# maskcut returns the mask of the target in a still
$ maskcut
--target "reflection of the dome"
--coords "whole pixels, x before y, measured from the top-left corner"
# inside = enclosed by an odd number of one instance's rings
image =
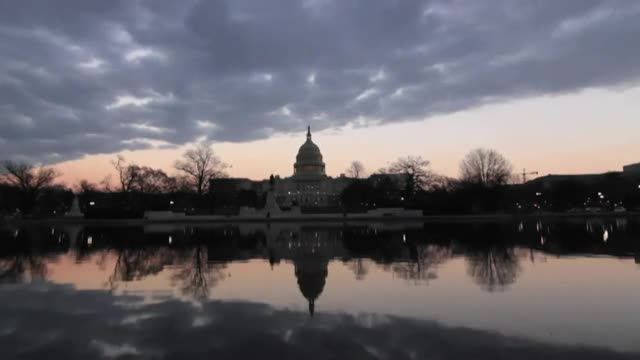
[[[510,224],[473,223],[457,224],[429,224],[408,228],[395,223],[385,224],[281,223],[211,224],[207,225],[155,224],[142,227],[94,226],[54,226],[4,227],[0,233],[0,280],[7,282],[21,282],[48,277],[48,266],[61,254],[67,253],[81,264],[91,259],[100,267],[111,266],[106,287],[117,290],[123,284],[169,273],[172,286],[182,295],[200,299],[210,297],[214,287],[230,275],[228,263],[256,259],[268,261],[272,267],[282,263],[291,263],[300,292],[308,300],[311,312],[325,287],[331,261],[343,262],[354,278],[362,280],[370,271],[381,270],[393,273],[394,277],[417,285],[425,285],[438,278],[439,267],[454,258],[465,258],[468,275],[485,291],[504,290],[517,281],[524,261],[539,261],[546,254],[562,255],[583,254],[609,255],[633,258],[640,263],[639,247],[636,240],[638,228],[635,222],[622,222],[618,220],[602,220],[555,222],[544,220]],[[587,229],[586,224],[609,232],[605,243],[600,234],[594,234]]]
[[[280,228],[277,236],[273,239],[267,239],[268,246],[271,254],[279,259],[293,260],[295,274],[300,291],[307,300],[310,315],[314,314],[316,301],[323,291],[328,273],[328,264],[331,259],[346,254],[341,239],[342,234],[341,230],[295,226],[291,227]]]

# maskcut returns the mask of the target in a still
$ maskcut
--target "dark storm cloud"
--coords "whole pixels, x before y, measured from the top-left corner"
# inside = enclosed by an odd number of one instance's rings
[[[336,0],[221,1],[91,1],[83,0],[51,1],[26,0],[0,2],[0,151],[7,157],[52,162],[88,154],[147,147],[151,144],[178,145],[205,136],[218,141],[243,141],[266,137],[275,132],[299,131],[308,123],[319,129],[352,123],[359,125],[399,121],[465,109],[485,103],[537,95],[573,92],[592,87],[615,87],[635,84],[640,76],[640,48],[632,43],[640,34],[640,4],[633,1],[442,1]]]
[[[263,358],[292,359],[559,359],[636,359],[638,355],[591,347],[553,345],[471,329],[446,327],[437,323],[380,315],[317,314],[313,319],[303,312],[275,309],[267,305],[253,303],[211,301],[197,305],[171,300],[147,304],[135,297],[115,297],[104,291],[76,291],[71,287],[42,283],[37,285],[8,285],[0,288],[0,344],[3,350],[3,359],[78,359],[131,358],[154,359],[259,359]]]

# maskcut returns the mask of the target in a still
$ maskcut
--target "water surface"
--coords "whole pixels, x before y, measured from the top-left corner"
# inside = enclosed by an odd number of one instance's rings
[[[113,358],[124,357],[165,358],[208,357],[213,354],[223,358],[328,358],[519,358],[638,358],[640,344],[640,224],[627,218],[499,223],[410,223],[342,224],[320,223],[212,225],[152,225],[140,227],[66,225],[8,226],[0,229],[0,345],[11,358]]]

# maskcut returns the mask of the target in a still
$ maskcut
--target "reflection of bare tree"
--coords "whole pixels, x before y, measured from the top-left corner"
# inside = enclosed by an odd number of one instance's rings
[[[109,278],[108,283],[112,289],[117,288],[120,282],[125,282],[139,280],[147,276],[158,273],[163,269],[165,265],[170,264],[172,259],[172,255],[170,250],[166,248],[141,248],[125,249],[127,248],[118,250],[118,254],[112,275]]]
[[[489,292],[506,290],[509,286],[515,282],[521,270],[518,257],[516,255],[513,248],[498,246],[493,246],[473,253],[468,258],[468,274],[485,290]]]
[[[48,274],[48,264],[55,261],[55,252],[59,250],[57,241],[52,247],[49,228],[32,226],[24,228],[13,228],[11,232],[13,236],[9,239],[0,237],[0,283],[17,283],[30,282],[36,279],[45,279]]]
[[[225,275],[224,271],[225,265],[220,263],[209,263],[207,249],[205,245],[197,245],[189,250],[184,260],[172,278],[175,283],[178,283],[183,294],[198,300],[203,300],[208,298],[210,290],[217,285],[218,282],[224,279]]]
[[[46,264],[43,258],[29,254],[23,254],[0,259],[0,283],[18,283],[29,282],[35,279],[42,279],[46,278],[48,271]]]
[[[357,258],[352,260],[347,263],[347,267],[353,272],[357,280],[364,280],[369,271],[369,266],[366,262],[366,260],[361,258]]]
[[[430,280],[437,278],[437,267],[451,257],[452,253],[450,247],[428,244],[426,245],[417,245],[415,249],[415,257],[413,261],[394,264],[391,268],[394,274],[403,279],[412,281],[416,284],[422,283],[426,283]]]

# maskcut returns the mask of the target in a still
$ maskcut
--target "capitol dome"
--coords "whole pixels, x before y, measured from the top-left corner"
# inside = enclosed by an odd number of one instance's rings
[[[325,176],[325,163],[323,162],[323,158],[319,148],[311,139],[310,127],[308,127],[307,140],[300,148],[296,157],[296,161],[294,165],[294,176]]]

